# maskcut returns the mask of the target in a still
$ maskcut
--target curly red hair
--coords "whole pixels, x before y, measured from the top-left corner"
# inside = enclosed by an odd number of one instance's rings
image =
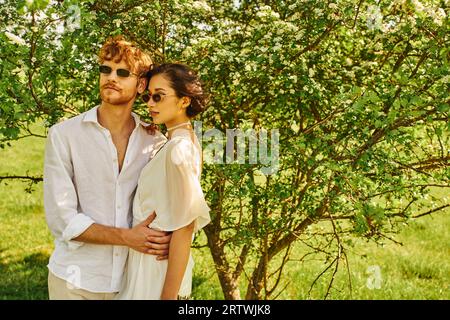
[[[110,38],[105,42],[100,50],[99,57],[99,62],[102,63],[106,60],[107,61],[111,61],[118,63],[123,60],[133,72],[143,76],[151,69],[152,63],[151,57],[145,52],[140,49],[131,42],[126,40],[122,35],[118,35]]]

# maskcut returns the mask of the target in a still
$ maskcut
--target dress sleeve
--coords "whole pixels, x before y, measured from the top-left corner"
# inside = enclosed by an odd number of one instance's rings
[[[156,210],[156,218],[151,226],[167,231],[173,231],[188,225],[193,221],[195,221],[194,233],[200,230],[210,222],[209,208],[205,200],[201,186],[199,176],[200,155],[195,146],[188,139],[178,139],[168,145],[165,162],[166,180],[166,188],[165,193],[162,198],[157,200],[158,204]]]

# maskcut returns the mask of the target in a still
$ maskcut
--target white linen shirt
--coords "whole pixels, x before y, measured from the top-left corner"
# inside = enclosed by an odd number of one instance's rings
[[[67,281],[75,287],[93,292],[104,293],[117,292],[121,289],[122,279],[128,254],[128,248],[124,246],[105,245],[85,243],[72,240],[81,234],[93,223],[121,228],[130,228],[132,221],[132,204],[140,172],[167,139],[160,133],[152,136],[143,128],[146,124],[142,122],[136,114],[132,113],[136,125],[130,137],[121,171],[119,172],[117,152],[109,130],[101,126],[97,119],[97,106],[84,113],[50,127],[46,145],[44,168],[44,204],[47,223],[54,237],[55,249],[50,258],[48,268],[54,275]]]

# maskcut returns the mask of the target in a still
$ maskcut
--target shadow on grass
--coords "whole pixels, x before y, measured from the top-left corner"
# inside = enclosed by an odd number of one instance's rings
[[[47,266],[49,258],[48,254],[38,252],[26,256],[22,259],[15,260],[2,257],[0,261],[0,300],[44,300],[48,299],[47,282],[48,271]]]
[[[0,296],[0,300],[48,300],[48,291],[47,284],[48,270],[47,266],[49,258],[48,254],[40,252],[34,253],[26,256],[22,259],[18,259],[14,260],[12,256],[2,257],[1,254],[4,250],[0,249]],[[209,279],[202,276],[193,276],[193,289],[194,291]]]

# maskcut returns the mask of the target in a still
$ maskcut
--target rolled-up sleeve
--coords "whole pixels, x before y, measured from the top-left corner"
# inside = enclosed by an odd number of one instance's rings
[[[46,144],[44,166],[44,204],[47,224],[53,235],[58,239],[67,242],[69,249],[75,249],[83,245],[83,242],[71,240],[80,235],[91,225],[96,222],[84,213],[78,211],[78,198],[75,186],[73,180],[73,170],[69,146],[64,144],[63,139],[58,135],[57,127],[53,126],[49,131]]]

